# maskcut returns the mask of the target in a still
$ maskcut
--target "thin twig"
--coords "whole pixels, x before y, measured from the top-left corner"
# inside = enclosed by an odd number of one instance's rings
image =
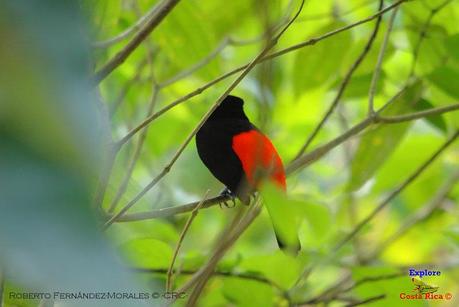
[[[386,294],[382,294],[380,295],[374,296],[358,302],[352,303],[345,305],[346,307],[359,306],[366,304],[383,299],[386,297]]]
[[[178,73],[174,76],[160,83],[159,85],[161,88],[166,87],[190,75],[194,72],[205,66],[221,53],[227,46],[243,46],[256,43],[261,41],[266,37],[268,32],[278,30],[284,23],[288,21],[288,11],[278,24],[259,35],[253,38],[241,40],[233,38],[230,36],[226,37],[219,43],[215,49],[211,51],[208,55],[190,67]]]
[[[194,136],[211,114],[229,94],[245,77],[265,55],[275,46],[280,38],[293,22],[300,12],[298,12],[290,22],[285,25],[277,35],[267,43],[267,44],[262,50],[253,60],[241,73],[229,86],[217,100],[213,106],[212,106],[185,140],[170,161],[164,168],[160,174],[156,177],[132,200],[116,214],[105,223],[104,229],[108,228],[118,217],[122,215],[128,210],[166,175],[170,170]],[[300,9],[302,8],[305,0],[302,0]]]
[[[352,193],[347,193],[343,202],[348,209],[349,221],[350,226],[353,227],[357,224],[358,217],[356,199],[356,195]],[[350,173],[351,172],[352,162],[352,145],[349,141],[343,144],[343,156],[346,167]],[[343,113],[344,109],[344,105],[338,105],[338,119],[341,129],[345,131],[349,129],[349,125],[348,121],[346,117]],[[356,236],[353,240],[352,244],[356,255],[357,263],[360,264],[362,257],[362,246],[359,238]]]
[[[194,208],[183,229],[179,239],[176,246],[171,262],[167,272],[166,287],[166,291],[168,292],[172,290],[171,285],[171,284],[175,262],[181,246],[188,230],[190,227],[194,219],[197,215],[199,210],[207,198],[208,194],[209,194],[210,190],[207,190],[205,194],[199,204]]]
[[[147,136],[148,129],[144,129],[140,135],[132,156],[127,167],[127,170],[118,189],[116,194],[109,207],[108,213],[112,213],[116,207],[116,206],[121,199],[125,192],[132,176],[133,171],[142,151],[143,146]],[[159,87],[155,84],[153,87],[153,92],[147,111],[148,115],[149,114],[153,113],[154,107],[156,104],[159,92]]]
[[[161,22],[170,12],[180,0],[164,0],[158,7],[151,16],[149,21],[145,23],[145,24],[142,28],[126,46],[111,59],[97,72],[95,74],[93,78],[96,85],[106,78],[109,74],[126,60],[130,55],[146,38]]]
[[[371,282],[376,282],[384,280],[392,279],[400,277],[406,275],[406,269],[403,269],[396,273],[380,275],[381,276],[376,276],[364,277],[358,280],[351,286],[342,291],[343,292],[347,292],[363,284]]]
[[[427,110],[416,112],[404,115],[392,116],[377,116],[375,121],[378,123],[397,123],[414,120],[427,117],[445,113],[457,110],[459,110],[459,103],[455,103],[447,106],[429,109]]]
[[[331,13],[321,13],[306,15],[302,17],[298,18],[297,22],[305,22],[319,20],[329,18],[339,19],[356,12],[357,11],[364,8],[369,5],[374,3],[374,0],[370,0],[365,2],[364,2],[357,5],[353,7],[346,11],[337,14],[333,12]]]
[[[223,51],[230,43],[230,38],[226,37],[219,43],[215,49],[211,51],[208,55],[190,67],[180,72],[168,79],[159,83],[160,87],[166,87],[190,75],[201,68],[205,66],[209,63]]]
[[[337,295],[341,293],[341,289],[342,285],[352,280],[352,274],[348,273],[342,277],[341,278],[341,279],[335,282],[329,287],[321,293],[318,295],[306,301],[300,302],[298,302],[294,305],[312,305],[312,304],[316,305],[320,303],[327,303],[333,300],[336,296]]]
[[[365,129],[373,123],[374,123],[374,118],[368,117],[357,124],[353,126],[342,134],[330,141],[325,144],[320,146],[308,153],[294,160],[287,165],[285,169],[286,174],[289,175],[300,169],[305,167],[316,161],[333,149]]]
[[[118,109],[124,101],[126,96],[128,93],[130,88],[135,84],[140,81],[140,78],[144,70],[147,66],[146,65],[148,61],[147,57],[142,60],[138,64],[135,69],[136,72],[132,78],[125,82],[119,93],[115,99],[113,103],[110,104],[109,111],[110,116],[112,119]]]
[[[248,211],[244,217],[237,216],[233,219],[233,224],[237,224],[233,227],[227,228],[227,232],[223,235],[218,246],[210,259],[189,281],[182,286],[178,292],[184,292],[195,286],[194,290],[191,294],[187,304],[189,306],[193,306],[196,302],[207,281],[210,277],[216,266],[219,261],[232,246],[258,215],[261,211],[261,203],[259,197],[256,203],[250,207]],[[238,221],[240,223],[234,223]]]
[[[168,207],[160,209],[151,210],[151,211],[132,213],[121,216],[115,222],[128,222],[144,220],[160,218],[186,213],[193,211],[200,202],[201,201],[193,202],[184,205]],[[219,196],[205,200],[200,209],[208,208],[215,205],[220,204],[231,199],[227,196],[219,195]]]
[[[415,225],[425,220],[431,216],[443,203],[446,198],[459,179],[459,170],[452,174],[438,190],[433,198],[424,206],[416,212],[410,215],[407,219],[392,235],[387,238],[377,246],[373,252],[369,253],[366,257],[367,260],[373,259],[389,246],[399,239],[409,230]]]
[[[333,248],[332,253],[334,254],[350,240],[367,224],[398,195],[408,186],[424,172],[446,149],[454,142],[459,135],[459,130],[457,130],[443,145],[438,148],[432,156],[428,159],[417,169],[400,185],[382,202],[364,219],[342,240]]]
[[[287,165],[285,170],[286,174],[290,174],[298,170],[307,166],[316,161],[331,150],[352,137],[356,135],[365,129],[372,124],[377,123],[381,113],[390,105],[404,93],[407,88],[406,86],[398,92],[383,106],[373,115],[366,118],[360,122],[356,124],[348,130],[334,139],[323,145],[318,147],[310,152],[292,161]],[[428,112],[426,116],[434,114],[439,111],[431,111],[432,113]],[[408,121],[412,119],[409,118],[405,118],[398,122]],[[448,112],[448,109],[442,111]]]
[[[127,38],[131,35],[136,31],[141,29],[141,27],[145,24],[147,20],[153,16],[157,11],[159,7],[156,3],[147,13],[142,16],[131,26],[127,29],[113,37],[112,38],[97,42],[94,42],[92,45],[93,48],[107,48]]]
[[[398,267],[397,272],[373,276],[362,277],[362,278],[352,282],[348,285],[347,285],[351,280],[352,275],[348,271],[339,282],[334,283],[320,294],[306,301],[296,303],[295,305],[316,305],[322,303],[328,303],[332,301],[338,297],[338,296],[351,291],[360,286],[364,284],[388,280],[398,278],[406,275],[408,269],[414,267],[412,266],[408,267]],[[441,264],[423,264],[415,266],[421,268],[433,268],[445,270],[458,267],[456,262],[452,264],[443,265]]]
[[[384,117],[378,116],[374,119],[368,118],[362,121],[346,131],[342,134],[329,142],[304,155],[299,159],[292,161],[286,168],[287,176],[301,168],[311,164],[319,159],[333,149],[349,139],[363,130],[373,123],[383,122],[381,123],[393,124],[445,113],[459,109],[459,104],[452,104],[454,105],[417,112],[410,114],[398,116]],[[192,211],[199,203],[199,201],[183,205],[170,207],[143,212],[126,214],[116,219],[116,222],[126,222],[160,218],[184,213]],[[230,198],[226,196],[218,196],[205,201],[202,208],[207,208],[228,201]],[[378,111],[379,113],[383,108]]]
[[[295,159],[300,157],[306,150],[315,138],[323,126],[332,114],[334,111],[345,91],[354,73],[365,58],[371,48],[379,30],[380,24],[382,19],[382,15],[379,15],[376,21],[374,29],[369,38],[369,39],[361,53],[357,58],[348,71],[343,79],[336,95],[332,103],[327,111],[319,123],[315,128],[306,141],[295,157]],[[384,1],[380,0],[378,10],[379,11],[382,9]]]
[[[154,120],[176,106],[201,93],[215,84],[245,69],[250,64],[245,64],[230,71],[204,85],[167,105],[151,116],[146,118],[138,125],[126,134],[123,138],[118,141],[118,148],[123,145],[139,131],[143,129],[147,126]],[[261,58],[258,63],[273,59],[281,56],[285,54],[307,46],[311,46],[323,40],[353,28],[371,21],[409,0],[400,0],[376,13],[376,14],[354,23],[328,32],[318,37],[312,38],[303,42],[275,52]]]
[[[352,231],[339,242],[335,246],[325,258],[323,258],[306,268],[297,280],[294,287],[298,287],[305,278],[310,275],[313,270],[318,264],[332,259],[341,248],[351,240],[353,239],[356,234],[360,232],[365,225],[366,225],[397,196],[426,170],[459,136],[459,130],[457,130],[443,145],[439,147],[435,153],[421,165],[401,184],[384,199],[370,214],[354,227]]]
[[[419,35],[419,38],[413,50],[413,61],[410,70],[409,77],[408,79],[415,75],[415,70],[422,44],[427,35],[427,31],[435,15],[447,5],[451,2],[453,1],[451,0],[447,0],[435,8],[431,9],[429,16],[428,16],[426,21],[423,26]]]
[[[113,146],[111,143],[106,153],[107,157],[103,160],[103,164],[100,175],[99,182],[98,182],[93,203],[93,206],[101,211],[104,202],[105,194],[110,178],[111,173],[113,168],[116,156],[116,151],[113,150]]]
[[[353,28],[371,21],[388,12],[396,8],[405,2],[412,0],[400,0],[390,5],[376,13],[366,18],[356,22],[340,28],[338,28],[318,37],[307,40],[303,42],[283,49],[277,52],[275,52],[267,56],[264,60],[271,59],[304,47],[307,46],[316,44],[318,42],[340,33],[344,32]]]
[[[246,215],[242,219],[237,216],[233,219],[233,223],[240,220],[239,224],[235,225],[235,227],[230,226],[225,232],[220,240],[221,244],[217,247],[212,257],[191,279],[181,288],[183,292],[190,287],[194,287],[186,306],[195,306],[204,288],[211,276],[217,264],[220,260],[258,215],[261,211],[261,201],[259,197],[257,197],[255,204],[250,207]],[[264,50],[268,51],[270,47],[275,45],[281,36],[299,16],[303,8],[305,0],[301,0],[301,2],[297,12],[281,31],[271,40],[268,43]],[[259,58],[263,57],[263,52],[261,52]],[[254,60],[253,64],[257,64]]]
[[[217,271],[219,270],[213,272],[213,276],[223,277],[230,278],[235,278],[254,281],[266,284],[274,287],[281,291],[282,291],[282,287],[275,282],[261,275],[256,274],[252,273],[242,273],[227,271]],[[168,268],[133,268],[134,272],[142,273],[159,274],[167,274],[169,270]],[[184,275],[192,275],[196,273],[196,270],[183,270],[183,269],[179,272]]]
[[[384,36],[382,44],[379,51],[377,61],[373,75],[371,81],[369,91],[368,114],[372,115],[375,111],[374,110],[374,100],[377,90],[377,86],[382,68],[383,59],[386,52],[389,39],[398,10],[398,6],[397,8],[393,10],[388,23],[388,27]]]

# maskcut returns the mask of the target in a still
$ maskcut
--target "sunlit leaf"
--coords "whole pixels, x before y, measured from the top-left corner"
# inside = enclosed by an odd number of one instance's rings
[[[447,125],[442,115],[440,114],[438,115],[428,116],[424,118],[425,120],[438,129],[443,133],[447,133]],[[428,110],[434,108],[434,105],[426,99],[422,99],[416,104],[414,109],[418,111]]]
[[[243,280],[235,278],[227,278],[224,280],[223,293],[226,298],[227,298],[229,302],[234,304],[237,306],[274,306],[275,297],[273,288],[267,284],[249,280]]]
[[[458,49],[459,51],[459,33],[457,33],[447,38],[445,45],[448,52],[448,55],[457,60],[458,62],[459,60],[459,55],[457,51]]]
[[[161,241],[155,239],[149,238],[142,238],[140,239],[135,239],[125,243],[120,247],[121,250],[128,258],[132,262],[134,266],[144,268],[168,268],[171,262],[173,252],[171,247],[167,244]]]
[[[299,50],[295,56],[294,69],[293,69],[295,93],[299,94],[307,90],[320,86],[326,85],[328,81],[336,78],[344,52],[346,52],[351,43],[352,38],[349,32],[345,32],[336,36],[318,43],[312,48],[303,48]],[[335,23],[323,28],[316,33],[319,35],[334,29],[344,25],[341,23]]]
[[[278,250],[274,253],[268,254],[258,254],[242,260],[240,267],[244,272],[251,273],[257,273],[282,286],[287,289],[293,285],[301,269],[301,263],[298,258],[294,258]]]
[[[344,97],[347,98],[366,97],[368,94],[373,74],[369,72],[368,74],[358,75],[353,76],[350,80],[345,90]],[[379,81],[377,85],[377,92],[380,92],[383,88],[385,78],[385,74],[383,71],[380,76]],[[342,82],[341,78],[334,83],[333,87],[338,88]]]
[[[295,202],[295,206],[300,213],[302,218],[304,218],[310,226],[309,229],[313,232],[312,235],[316,237],[319,241],[329,232],[331,223],[331,212],[326,206],[317,204],[312,202],[296,200]]]
[[[372,177],[379,168],[387,159],[397,147],[411,123],[401,123],[390,125],[377,125],[373,127],[362,136],[358,147],[352,161],[351,170],[351,176],[348,185],[348,189],[352,191],[361,187],[366,181]],[[401,114],[413,109],[421,97],[422,84],[418,82],[408,88],[390,105],[381,114],[387,116]]]
[[[459,71],[447,66],[444,66],[437,69],[427,76],[428,80],[433,84],[452,97],[459,99],[459,88],[456,82],[451,80],[459,80]]]

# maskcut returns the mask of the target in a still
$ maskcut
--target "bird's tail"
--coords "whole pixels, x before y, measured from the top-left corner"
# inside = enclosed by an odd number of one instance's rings
[[[291,255],[296,256],[301,249],[301,244],[297,236],[296,239],[294,242],[286,242],[288,241],[282,239],[278,232],[277,233],[275,227],[274,229],[275,233],[277,242],[280,249],[285,252]]]

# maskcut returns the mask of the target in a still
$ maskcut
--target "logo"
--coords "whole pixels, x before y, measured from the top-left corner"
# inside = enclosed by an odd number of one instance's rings
[[[452,294],[448,292],[444,293],[438,291],[440,287],[430,282],[428,282],[421,279],[426,276],[433,277],[437,277],[441,275],[440,271],[421,270],[409,269],[409,274],[412,284],[414,287],[413,291],[407,293],[405,292],[400,293],[400,299],[405,300],[448,300],[452,299]]]
[[[413,276],[412,281],[415,286],[415,287],[412,292],[416,292],[418,294],[425,294],[437,292],[439,287],[435,285],[431,285],[426,283],[419,279],[414,277]]]

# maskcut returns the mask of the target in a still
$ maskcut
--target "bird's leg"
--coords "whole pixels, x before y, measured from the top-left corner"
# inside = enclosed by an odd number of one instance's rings
[[[235,201],[236,195],[232,192],[226,187],[225,187],[220,194],[221,196],[230,197],[230,199],[232,203],[232,205],[229,205],[227,201],[223,201],[223,202],[219,204],[222,209],[222,204],[227,208],[231,208],[235,207],[236,203]]]

